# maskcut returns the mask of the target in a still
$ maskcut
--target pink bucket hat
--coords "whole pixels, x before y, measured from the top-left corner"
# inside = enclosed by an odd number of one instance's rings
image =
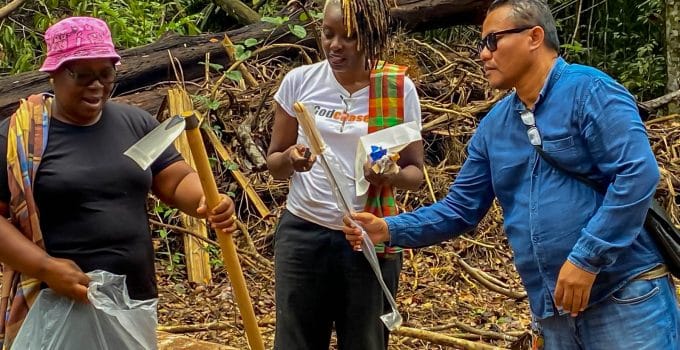
[[[51,72],[56,70],[64,63],[72,60],[83,59],[110,58],[119,64],[120,58],[115,49],[112,40],[110,31],[106,23],[100,19],[89,17],[70,17],[60,21],[48,28],[44,35],[47,46],[47,56],[40,70],[44,72]]]

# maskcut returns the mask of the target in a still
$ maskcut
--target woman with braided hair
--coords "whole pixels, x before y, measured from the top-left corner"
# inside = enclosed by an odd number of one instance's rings
[[[355,177],[354,163],[358,140],[363,135],[404,122],[416,121],[420,128],[420,106],[414,84],[405,74],[406,68],[378,61],[387,45],[389,6],[385,0],[328,0],[325,5],[321,41],[328,60],[294,69],[285,76],[275,97],[277,106],[267,162],[271,174],[278,179],[291,179],[286,211],[282,215],[275,234],[276,326],[275,350],[328,349],[333,326],[336,330],[339,349],[377,350],[386,348],[388,333],[378,316],[390,311],[374,273],[361,252],[354,252],[341,233],[343,213],[337,208],[322,168],[308,152],[292,106],[298,101],[304,103],[312,112],[321,135],[338,158],[345,174]],[[365,166],[364,175],[371,185],[367,194],[351,199],[356,211],[366,210],[381,216],[393,215],[397,213],[392,191],[393,187],[415,190],[422,184],[423,145],[419,140],[400,151],[398,164],[401,169],[395,175],[376,174],[369,166]],[[401,250],[396,247],[377,247],[384,281],[395,294],[402,261]]]

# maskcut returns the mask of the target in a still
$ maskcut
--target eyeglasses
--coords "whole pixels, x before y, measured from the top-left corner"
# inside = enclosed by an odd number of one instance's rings
[[[542,142],[541,136],[536,126],[535,118],[533,112],[527,110],[523,110],[520,114],[521,119],[525,126],[527,126],[527,135],[531,144],[534,146],[541,146]]]
[[[96,80],[103,84],[107,84],[115,82],[116,77],[116,71],[114,67],[110,67],[102,70],[98,72],[89,71],[81,72],[72,70],[71,68],[65,67],[65,69],[69,75],[75,82],[78,86],[86,87],[93,83]]]
[[[535,27],[536,26],[526,26],[505,30],[489,33],[479,41],[477,47],[478,51],[481,55],[481,53],[485,47],[489,49],[490,52],[493,52],[497,50],[497,44],[499,39],[499,35],[510,34],[514,34],[522,32]]]

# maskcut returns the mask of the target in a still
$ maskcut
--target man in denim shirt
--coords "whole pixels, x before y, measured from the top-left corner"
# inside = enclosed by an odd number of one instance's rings
[[[633,97],[626,89],[604,73],[591,67],[569,64],[557,55],[559,46],[554,20],[547,5],[537,0],[497,0],[492,3],[483,26],[480,54],[490,86],[514,90],[494,107],[482,121],[468,145],[468,157],[446,198],[428,207],[381,220],[363,212],[353,217],[364,227],[373,241],[409,247],[422,247],[456,237],[473,229],[487,212],[494,198],[498,198],[504,212],[504,227],[515,256],[515,264],[528,293],[532,313],[543,335],[546,349],[679,349],[680,313],[671,279],[663,269],[663,259],[649,235],[642,227],[659,179],[659,171]],[[537,153],[533,145],[538,146],[567,170],[583,174],[606,187],[605,195],[554,168]],[[360,231],[346,221],[345,233],[352,246],[360,246]]]

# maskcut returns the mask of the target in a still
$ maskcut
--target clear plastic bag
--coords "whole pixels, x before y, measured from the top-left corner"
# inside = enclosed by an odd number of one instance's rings
[[[342,172],[340,164],[332,150],[327,146],[319,156],[319,160],[327,175],[327,178],[331,185],[335,199],[339,209],[349,216],[355,212],[349,203],[350,195],[347,190],[351,187],[351,178]],[[396,302],[384,281],[379,264],[378,258],[373,244],[368,236],[360,225],[350,218],[351,223],[362,230],[362,244],[361,246],[363,254],[369,263],[391,307],[391,312],[380,316],[381,320],[390,331],[393,331],[401,325],[403,320],[401,315],[398,310]]]
[[[81,303],[55,294],[50,288],[42,290],[30,310],[12,346],[12,350],[51,350],[92,349],[109,350],[132,349],[157,349],[156,333],[157,323],[156,309],[158,299],[140,300],[130,300],[125,283],[125,276],[116,275],[105,271],[96,270],[87,274],[91,280],[88,289],[88,297],[90,304]]]

